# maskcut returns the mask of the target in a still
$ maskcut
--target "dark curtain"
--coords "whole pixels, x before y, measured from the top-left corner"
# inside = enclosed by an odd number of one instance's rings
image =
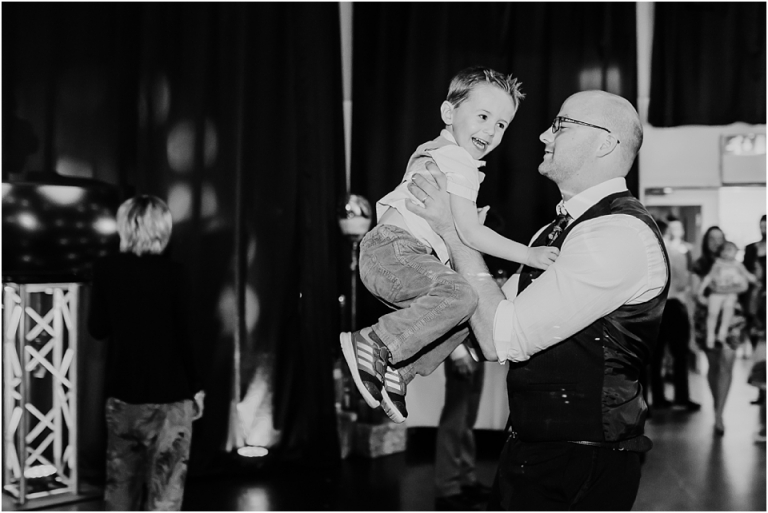
[[[696,2],[674,3],[658,2],[655,6],[649,121],[654,126],[668,127],[683,125],[724,125],[736,122],[762,124],[766,123],[766,4],[762,2]]]
[[[341,117],[341,81],[338,12],[336,4],[281,4],[265,3],[223,7],[215,4],[194,4],[183,7],[184,22],[176,25],[177,35],[168,36],[181,9],[173,4],[148,5],[144,20],[145,74],[148,81],[161,70],[168,70],[185,107],[176,119],[189,119],[203,132],[210,121],[222,128],[218,134],[220,162],[206,166],[206,141],[199,141],[193,181],[195,213],[181,255],[204,255],[192,261],[201,290],[215,290],[218,283],[233,283],[236,264],[243,279],[235,285],[251,287],[257,295],[258,319],[253,335],[243,337],[240,394],[245,394],[253,377],[273,381],[275,428],[280,430],[286,457],[310,457],[319,451],[332,460],[336,441],[333,407],[332,358],[338,331],[336,279],[333,271],[339,234],[334,210],[343,185],[343,143]],[[219,296],[215,294],[200,300],[195,318],[214,369],[210,375],[224,377],[231,366],[231,333],[221,327]],[[226,437],[229,389],[215,385],[217,412],[197,429],[222,445]],[[152,169],[164,165],[166,147],[158,137],[148,136],[146,146],[147,174],[156,177]],[[203,210],[207,184],[220,196],[221,215],[209,220]],[[151,49],[165,48],[165,55]],[[239,240],[240,255],[234,255]]]
[[[344,169],[340,45],[338,5],[330,3],[189,3],[83,4],[9,4],[3,6],[3,98],[14,98],[15,116],[28,122],[49,157],[29,156],[27,168],[57,164],[65,156],[80,163],[76,171],[119,186],[124,194],[155,193],[177,208],[170,253],[190,270],[192,341],[201,352],[207,392],[205,416],[195,423],[190,473],[210,473],[226,465],[232,398],[241,399],[255,378],[268,383],[275,432],[272,461],[336,461],[339,455],[335,423],[332,368],[338,339],[339,321],[336,265],[340,240],[335,208],[344,190]],[[82,385],[81,460],[103,469],[103,391],[98,372],[88,372]],[[81,368],[99,369],[103,352],[96,341],[85,340]],[[233,372],[234,343],[240,345],[239,382]],[[11,142],[3,132],[3,153]]]
[[[365,196],[373,203],[400,183],[409,157],[418,145],[437,136],[442,127],[439,112],[453,74],[466,67],[479,63],[520,78],[526,96],[500,146],[486,158],[486,178],[480,190],[478,205],[490,205],[495,229],[509,238],[527,243],[536,230],[554,217],[554,206],[560,198],[556,186],[536,172],[545,148],[537,137],[549,126],[565,98],[580,90],[601,89],[621,95],[636,105],[636,22],[635,3],[475,3],[355,3],[354,8],[352,191]],[[361,325],[369,324],[386,311],[366,292],[360,295]],[[628,177],[628,187],[637,195],[637,163]],[[495,260],[488,265],[513,271],[518,266]]]

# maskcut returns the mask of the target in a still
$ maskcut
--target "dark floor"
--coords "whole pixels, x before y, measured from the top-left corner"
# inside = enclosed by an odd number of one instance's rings
[[[645,460],[640,490],[634,508],[638,511],[766,511],[766,445],[754,443],[752,438],[758,419],[758,406],[749,405],[757,391],[745,383],[750,360],[738,359],[726,412],[726,432],[723,438],[714,437],[712,406],[704,376],[691,373],[692,399],[702,403],[702,410],[693,414],[671,409],[655,413],[647,426],[647,434],[654,440],[654,447]],[[434,428],[415,428],[409,431],[408,452],[376,459],[366,459],[354,456],[344,460],[339,472],[322,475],[305,467],[253,472],[253,476],[192,478],[188,481],[183,509],[196,511],[249,510],[311,511],[316,510],[367,511],[434,510],[433,479]],[[478,436],[478,472],[481,481],[491,482],[503,437],[499,431],[479,431]],[[103,500],[93,499],[44,509],[63,511],[103,510]],[[3,510],[15,509],[11,501],[4,495]]]

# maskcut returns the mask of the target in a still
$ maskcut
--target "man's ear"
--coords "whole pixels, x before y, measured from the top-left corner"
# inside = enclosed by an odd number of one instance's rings
[[[452,125],[452,120],[454,107],[449,101],[444,101],[441,105],[440,109],[441,115],[443,122],[447,125]]]
[[[604,157],[610,154],[617,149],[618,145],[620,144],[618,139],[612,134],[606,134],[602,142],[598,148],[597,153],[597,157]]]

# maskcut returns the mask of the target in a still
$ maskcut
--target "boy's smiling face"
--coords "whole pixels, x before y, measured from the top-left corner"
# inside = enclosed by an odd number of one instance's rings
[[[475,86],[470,92],[466,100],[455,107],[449,102],[443,102],[441,109],[441,117],[456,140],[457,144],[469,152],[473,158],[479,160],[489,153],[500,143],[507,128],[511,122],[517,110],[510,95],[500,88],[491,84],[482,83]]]

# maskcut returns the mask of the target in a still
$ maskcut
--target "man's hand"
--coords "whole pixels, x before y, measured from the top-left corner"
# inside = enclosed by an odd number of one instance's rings
[[[430,163],[427,168],[435,179],[435,184],[431,183],[428,179],[418,174],[414,174],[413,181],[407,186],[410,192],[426,206],[422,207],[410,200],[406,200],[406,208],[426,220],[437,234],[443,236],[448,232],[455,230],[450,205],[449,195],[447,191],[447,178],[436,166]]]
[[[498,304],[505,298],[496,283],[491,279],[481,254],[463,243],[459,237],[454,225],[447,188],[447,179],[443,173],[428,164],[427,168],[437,183],[432,185],[428,179],[419,175],[414,175],[413,182],[408,186],[411,193],[426,206],[422,207],[412,201],[406,200],[406,207],[412,212],[425,219],[436,233],[441,236],[449,250],[455,269],[464,276],[478,293],[479,299],[478,305],[470,321],[474,333],[477,339],[485,359],[492,361],[498,360],[493,337],[494,318]]]

